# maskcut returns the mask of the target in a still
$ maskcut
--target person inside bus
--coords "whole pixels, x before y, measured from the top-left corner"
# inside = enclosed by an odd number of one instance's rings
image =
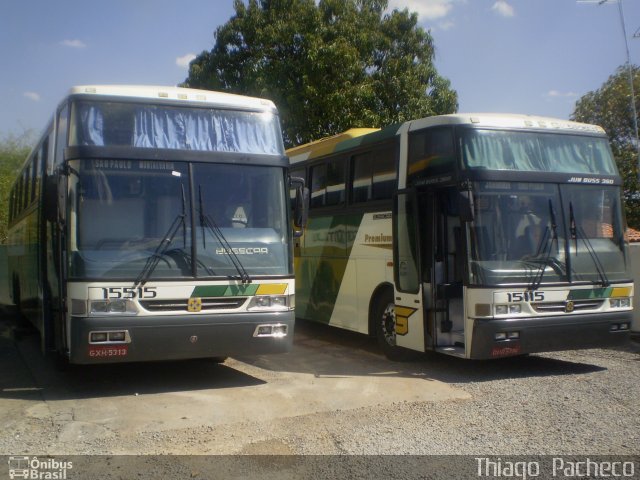
[[[524,228],[523,234],[515,239],[515,243],[512,250],[513,252],[512,259],[525,259],[534,257],[541,253],[541,251],[545,246],[541,244],[547,227],[540,223],[531,223]]]

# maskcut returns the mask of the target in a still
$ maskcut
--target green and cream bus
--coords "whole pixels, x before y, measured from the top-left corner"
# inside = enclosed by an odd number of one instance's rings
[[[435,351],[464,358],[487,359],[538,352],[617,345],[627,340],[632,317],[633,286],[621,199],[621,181],[603,129],[596,126],[541,117],[489,114],[456,114],[419,119],[381,129],[357,129],[288,150],[292,176],[305,178],[310,189],[309,221],[303,235],[295,243],[296,317],[376,336],[389,358],[400,358],[410,351]]]
[[[293,229],[288,196],[291,184],[296,184],[301,199],[304,187],[289,177],[277,110],[271,101],[214,92],[170,87],[132,86],[81,86],[72,88],[26,161],[10,193],[8,248],[9,281],[13,301],[40,332],[43,351],[56,351],[67,361],[78,364],[211,357],[219,360],[229,355],[282,352],[291,348],[294,323]],[[304,219],[304,205],[300,200],[296,218]]]

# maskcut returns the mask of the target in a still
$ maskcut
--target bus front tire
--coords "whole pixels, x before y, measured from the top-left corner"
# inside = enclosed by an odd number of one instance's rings
[[[393,297],[393,290],[389,289],[385,289],[378,297],[372,309],[372,318],[375,328],[375,332],[378,344],[382,351],[389,360],[396,361],[405,361],[411,358],[412,352],[396,345],[395,320],[395,307]]]

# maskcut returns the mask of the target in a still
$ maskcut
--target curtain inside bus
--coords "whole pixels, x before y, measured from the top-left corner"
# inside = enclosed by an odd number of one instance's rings
[[[83,102],[76,105],[73,124],[74,130],[70,140],[71,145],[89,145],[100,146],[111,145],[153,148],[282,155],[284,151],[277,116],[269,112],[251,112],[194,108],[180,108],[154,105],[118,104],[110,102],[94,103]]]
[[[468,129],[461,132],[463,158],[466,168],[482,168],[498,170],[547,171],[613,175],[617,174],[615,165],[605,138],[576,135],[505,131],[475,130]]]

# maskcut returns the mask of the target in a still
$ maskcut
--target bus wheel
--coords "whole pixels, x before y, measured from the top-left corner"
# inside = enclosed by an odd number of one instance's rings
[[[382,351],[390,360],[397,361],[403,361],[408,359],[411,353],[410,351],[396,345],[395,320],[395,306],[393,300],[393,291],[387,288],[378,298],[372,310],[373,320],[375,327],[375,331],[378,343]]]

